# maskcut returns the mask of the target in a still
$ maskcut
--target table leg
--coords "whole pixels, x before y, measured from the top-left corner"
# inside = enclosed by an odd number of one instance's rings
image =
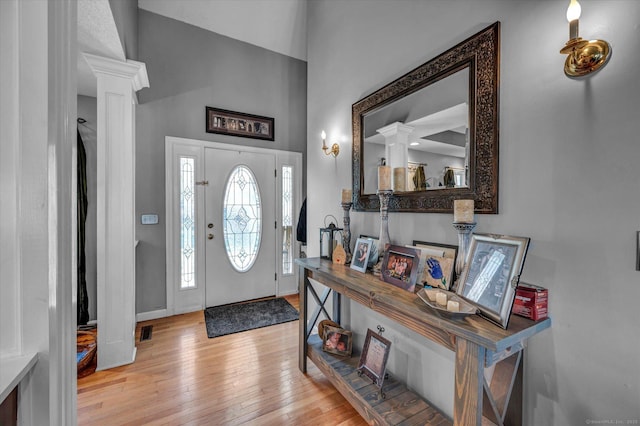
[[[307,296],[308,270],[301,266],[299,269],[299,310],[300,308],[299,317],[299,370],[305,374],[307,371],[307,329],[306,331],[308,309]]]
[[[458,337],[456,341],[455,372],[454,419],[454,425],[459,426],[482,425],[482,419],[483,377],[485,353],[485,348],[471,342]]]

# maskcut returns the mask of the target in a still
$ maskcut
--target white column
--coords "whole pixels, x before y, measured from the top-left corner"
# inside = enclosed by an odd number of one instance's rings
[[[400,122],[395,122],[376,130],[385,137],[385,155],[387,160],[387,164],[394,171],[393,175],[397,174],[396,169],[400,168],[404,168],[404,180],[406,183],[407,175],[409,140],[409,136],[414,129],[413,127],[404,124]],[[397,186],[394,178],[393,188],[396,189]]]
[[[98,329],[98,371],[134,362],[135,357],[135,162],[135,91],[148,86],[145,64],[133,61],[125,62],[83,53],[97,79],[97,307]]]

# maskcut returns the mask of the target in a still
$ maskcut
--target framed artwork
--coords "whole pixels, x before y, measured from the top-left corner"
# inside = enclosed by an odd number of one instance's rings
[[[350,356],[352,352],[352,332],[341,328],[328,325],[323,327],[323,342],[322,349],[327,352],[343,356]]]
[[[353,255],[351,262],[351,268],[360,272],[366,272],[369,257],[372,245],[373,245],[373,240],[366,238],[358,238],[355,245]]]
[[[440,288],[446,290],[450,290],[453,280],[455,259],[436,256],[426,256],[425,266],[420,281],[426,285],[436,288]]]
[[[385,252],[381,270],[381,279],[384,281],[411,292],[414,292],[416,281],[419,262],[419,256],[415,249],[401,246],[391,245]]]
[[[446,244],[414,240],[412,245],[422,250],[421,251],[423,256],[443,257],[447,259],[452,259],[452,275],[448,278],[447,290],[451,289],[454,282],[458,278],[455,273],[455,263],[457,258],[458,246]],[[423,271],[423,275],[419,275],[418,279],[425,283]],[[425,264],[426,266],[426,259]]]
[[[414,240],[412,245],[424,249],[428,249],[433,251],[432,255],[438,255],[440,252],[442,257],[451,258],[455,260],[457,256],[458,246],[454,245],[445,244],[429,242]]]
[[[381,336],[370,329],[368,329],[365,341],[357,369],[359,374],[369,377],[377,387],[382,388],[383,383],[385,378],[386,366],[390,351],[391,342]]]
[[[274,141],[274,120],[273,118],[225,110],[206,106],[206,133],[214,133]]]
[[[502,236],[489,234],[473,234],[470,245],[468,258],[456,292],[462,297],[478,306],[482,315],[506,329],[508,325],[516,290],[524,263],[530,239],[525,237]]]

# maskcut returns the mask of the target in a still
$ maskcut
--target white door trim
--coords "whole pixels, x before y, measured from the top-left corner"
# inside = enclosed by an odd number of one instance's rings
[[[177,273],[176,268],[175,252],[169,249],[176,244],[171,231],[176,226],[178,219],[175,215],[171,204],[173,193],[171,186],[172,179],[170,159],[174,150],[174,145],[199,147],[204,154],[204,147],[239,151],[251,153],[261,153],[276,154],[276,167],[281,170],[282,165],[293,165],[297,174],[294,180],[294,230],[297,224],[297,215],[302,204],[301,196],[302,192],[302,153],[255,147],[234,145],[230,144],[192,139],[166,136],[165,141],[165,211],[166,219],[165,223],[166,229],[166,295],[167,301],[166,312],[167,316],[175,315],[175,300],[173,280]],[[284,282],[280,270],[282,260],[281,254],[277,257],[278,267],[278,279],[276,283],[276,296],[297,293],[297,268],[294,267],[294,275]],[[281,199],[280,178],[282,177],[278,173],[279,177],[277,187],[276,196]],[[282,224],[281,209],[278,207],[276,216],[279,224]],[[278,232],[276,236],[278,246],[282,246],[282,236]],[[300,248],[296,241],[294,246],[295,254]]]

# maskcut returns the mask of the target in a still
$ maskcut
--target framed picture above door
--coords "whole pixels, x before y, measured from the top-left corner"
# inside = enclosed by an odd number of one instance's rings
[[[275,132],[274,131],[274,118],[243,113],[206,106],[206,133],[214,133],[274,141]]]

